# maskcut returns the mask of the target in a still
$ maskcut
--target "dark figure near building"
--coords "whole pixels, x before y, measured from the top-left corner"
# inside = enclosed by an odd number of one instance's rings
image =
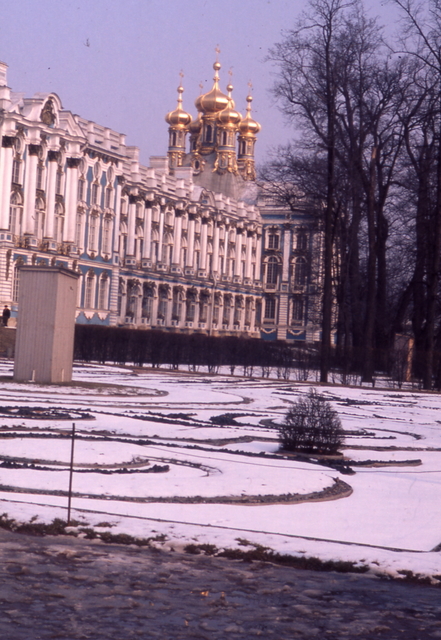
[[[9,318],[10,318],[11,312],[7,305],[5,305],[2,315],[3,326],[7,327]]]

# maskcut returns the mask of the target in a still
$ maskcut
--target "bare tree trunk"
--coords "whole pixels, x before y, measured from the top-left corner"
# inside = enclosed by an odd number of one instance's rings
[[[374,369],[373,350],[374,333],[376,312],[376,241],[375,218],[375,162],[377,149],[373,146],[370,164],[370,183],[368,197],[367,215],[368,229],[368,257],[367,280],[367,293],[365,323],[365,337],[363,382],[372,382]]]

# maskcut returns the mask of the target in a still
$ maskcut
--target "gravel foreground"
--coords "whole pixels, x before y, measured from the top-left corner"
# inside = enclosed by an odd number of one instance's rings
[[[374,576],[303,571],[257,562],[253,563],[102,543],[67,537],[33,537],[0,530],[0,639],[5,640],[106,640],[136,638],[158,638],[162,640],[200,639],[213,640],[263,638],[286,640],[318,638],[387,639],[423,640],[441,637],[441,589],[433,587],[384,581]]]

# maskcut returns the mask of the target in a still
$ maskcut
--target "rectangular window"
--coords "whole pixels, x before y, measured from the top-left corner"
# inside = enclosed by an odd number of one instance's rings
[[[91,204],[94,205],[98,203],[98,192],[99,188],[98,184],[94,183],[93,185],[92,183],[91,198]]]
[[[82,214],[78,213],[76,218],[75,237],[75,243],[78,248],[82,248],[82,221],[83,217]]]
[[[89,223],[89,251],[95,251],[96,249],[97,222],[98,220],[96,216],[90,216]]]
[[[279,236],[276,234],[269,234],[268,239],[268,247],[269,249],[273,249],[275,250],[279,248]]]
[[[275,320],[276,305],[276,301],[275,298],[266,298],[265,303],[265,316],[264,314],[265,319],[270,320]]]
[[[111,205],[112,189],[108,188],[107,187],[105,194],[105,207],[110,209]]]
[[[110,229],[111,221],[105,217],[103,225],[102,249],[102,253],[106,254],[110,253]]]
[[[83,180],[79,180],[78,184],[77,197],[78,201],[84,201],[85,183],[85,181]]]
[[[14,159],[13,161],[12,174],[12,183],[19,184],[21,184],[21,162],[18,160]]]
[[[55,191],[57,195],[61,195],[62,193],[62,181],[63,175],[61,171],[58,171],[56,175],[56,186]]]

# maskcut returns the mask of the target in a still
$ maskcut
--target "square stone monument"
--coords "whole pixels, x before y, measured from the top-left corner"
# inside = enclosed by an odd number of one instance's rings
[[[21,266],[19,280],[18,318],[14,368],[14,380],[19,381],[34,381],[40,383],[52,383],[71,382],[72,376],[75,318],[77,298],[77,287],[79,274],[63,267],[37,266]]]

